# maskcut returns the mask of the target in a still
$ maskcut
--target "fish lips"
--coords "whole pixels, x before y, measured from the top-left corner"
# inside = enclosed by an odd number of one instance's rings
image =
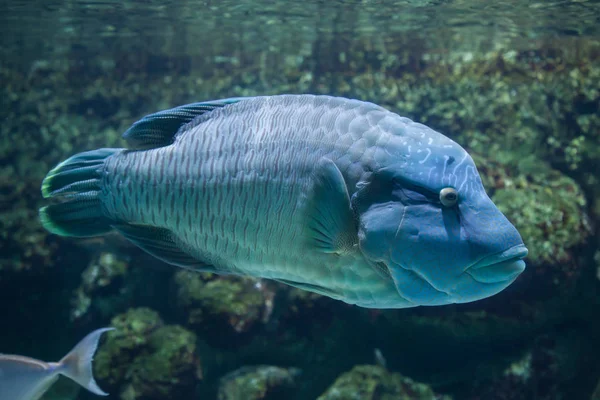
[[[485,257],[469,267],[466,271],[471,276],[477,281],[481,283],[497,283],[515,280],[524,270],[526,265],[523,259],[528,255],[528,250],[523,244],[519,244],[508,249],[502,252]]]

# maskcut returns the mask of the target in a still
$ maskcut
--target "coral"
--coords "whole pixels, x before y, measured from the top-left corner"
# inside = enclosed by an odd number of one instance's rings
[[[319,396],[318,400],[428,400],[443,399],[450,400],[449,396],[436,394],[428,385],[414,381],[397,373],[391,373],[381,366],[369,365],[360,365],[354,367],[352,370],[341,375],[326,392]]]
[[[258,400],[281,399],[287,398],[293,393],[300,370],[296,368],[284,368],[272,366],[261,365],[257,366],[249,366],[241,368],[228,374],[221,378],[219,385],[218,396],[218,400]]]

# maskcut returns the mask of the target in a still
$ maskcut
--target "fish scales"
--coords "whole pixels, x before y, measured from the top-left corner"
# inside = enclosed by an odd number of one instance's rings
[[[170,229],[195,255],[213,260],[225,260],[227,269],[250,275],[258,274],[270,278],[301,280],[309,273],[321,280],[344,282],[343,276],[353,269],[341,260],[338,268],[319,254],[312,257],[313,271],[298,270],[297,266],[307,264],[307,255],[301,239],[301,213],[305,193],[310,190],[312,168],[324,155],[334,160],[344,157],[354,142],[346,137],[354,132],[349,128],[353,120],[360,119],[369,126],[368,113],[388,113],[383,109],[350,101],[344,102],[334,99],[305,98],[280,104],[266,98],[227,109],[214,111],[208,120],[199,119],[179,133],[175,142],[170,146],[142,151],[133,151],[108,160],[105,167],[103,201],[110,206],[106,213],[115,219],[142,224],[150,224]],[[367,147],[362,146],[349,162],[356,162]],[[390,285],[379,282],[375,290]],[[190,160],[195,160],[194,168],[189,168]],[[357,267],[366,268],[358,261]],[[145,200],[139,200],[142,192]],[[368,267],[368,275],[374,272]]]

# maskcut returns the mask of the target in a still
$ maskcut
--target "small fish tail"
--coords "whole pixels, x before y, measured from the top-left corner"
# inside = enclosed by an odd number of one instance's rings
[[[63,236],[85,237],[103,235],[111,230],[111,220],[104,215],[99,196],[101,189],[101,174],[103,166],[107,158],[122,151],[122,149],[104,148],[77,154],[62,162],[48,173],[42,183],[41,191],[44,198],[60,197],[64,202],[47,206],[40,209],[39,213],[42,224],[50,232]]]
[[[108,394],[101,390],[95,381],[93,375],[92,366],[93,356],[97,348],[99,340],[103,333],[113,330],[115,328],[103,328],[94,331],[89,334],[76,345],[58,364],[60,369],[60,373],[76,382],[80,385],[96,395],[107,396]]]

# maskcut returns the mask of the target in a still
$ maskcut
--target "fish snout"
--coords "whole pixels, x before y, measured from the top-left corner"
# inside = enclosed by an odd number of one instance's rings
[[[481,283],[509,283],[515,280],[525,269],[525,263],[523,259],[527,256],[528,251],[517,229],[495,205],[488,198],[477,206],[477,213],[470,216],[473,223],[467,233],[469,245],[474,262],[465,270],[472,278]]]
[[[480,260],[468,268],[466,272],[470,275],[477,281],[483,283],[496,283],[512,281],[518,277],[525,269],[525,263],[523,260],[529,252],[523,243],[514,246],[505,251],[488,256]]]

